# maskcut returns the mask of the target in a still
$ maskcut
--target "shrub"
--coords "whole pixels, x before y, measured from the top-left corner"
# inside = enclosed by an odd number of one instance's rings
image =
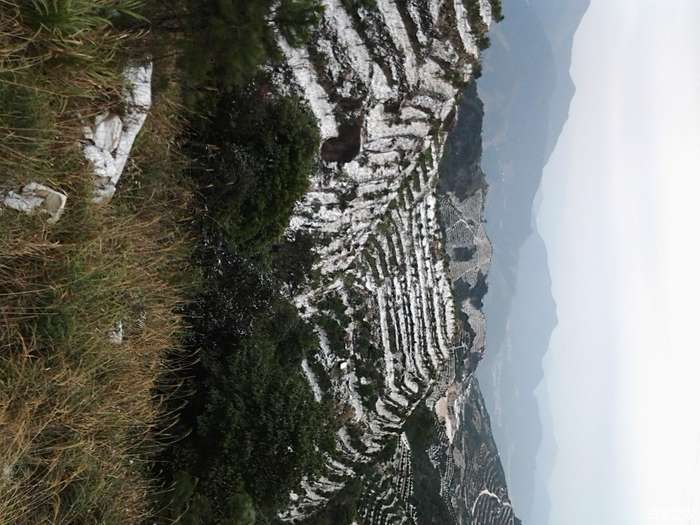
[[[260,66],[278,57],[276,38],[278,30],[293,47],[305,42],[320,19],[323,4],[318,0],[217,0],[175,0],[167,3],[149,5],[147,9],[154,33],[171,41],[168,47],[177,49],[184,82],[189,97],[197,99],[205,92],[204,87],[227,88],[245,85],[255,77]]]
[[[490,0],[492,11],[493,16],[496,21],[500,22],[504,20],[503,8],[502,5],[502,0]]]
[[[257,514],[272,515],[287,499],[288,493],[300,483],[303,476],[318,471],[324,458],[317,450],[332,450],[334,446],[329,407],[316,402],[300,367],[302,358],[316,349],[318,343],[311,327],[298,316],[295,308],[276,294],[272,287],[273,283],[248,261],[231,253],[224,245],[212,241],[199,257],[208,262],[206,291],[190,309],[191,335],[190,348],[199,350],[200,360],[189,383],[195,394],[182,412],[182,430],[191,429],[191,434],[168,451],[172,479],[182,478],[184,472],[196,483],[187,504],[186,518],[204,523],[228,523],[242,512],[241,506],[249,497]]]
[[[24,22],[35,31],[46,31],[54,37],[68,42],[84,33],[95,30],[105,30],[121,17],[128,17],[142,19],[139,13],[143,6],[143,0],[26,0],[20,4],[20,11]]]
[[[271,247],[271,266],[276,278],[287,287],[287,293],[291,296],[296,295],[307,282],[317,257],[313,251],[316,241],[313,235],[303,230],[296,230],[280,242]]]
[[[297,98],[271,96],[252,86],[223,94],[208,118],[190,136],[189,151],[196,164],[195,176],[203,190],[204,203],[230,244],[240,251],[251,254],[260,252],[279,238],[287,224],[295,203],[306,191],[309,178],[314,168],[319,145],[319,135],[315,119]]]

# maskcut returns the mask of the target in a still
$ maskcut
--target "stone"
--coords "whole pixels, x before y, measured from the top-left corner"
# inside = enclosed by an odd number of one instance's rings
[[[107,336],[109,342],[115,345],[120,345],[123,343],[124,333],[123,321],[119,320],[112,329],[108,331]]]
[[[144,124],[151,106],[151,89],[152,63],[142,66],[128,66],[123,73],[128,85],[123,94],[126,111],[124,115],[115,113],[105,112],[97,116],[93,124],[84,128],[83,154],[93,167],[95,188],[92,201],[97,204],[107,202],[112,198],[125,167],[135,140]]]
[[[61,192],[52,189],[44,185],[34,182],[30,182],[22,187],[18,192],[11,190],[1,195],[1,203],[3,207],[29,214],[29,215],[40,214],[48,215],[47,223],[56,223],[62,214],[67,200],[67,196]]]

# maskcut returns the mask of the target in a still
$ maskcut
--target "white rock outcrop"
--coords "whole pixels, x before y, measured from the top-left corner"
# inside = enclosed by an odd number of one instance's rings
[[[93,168],[95,187],[92,200],[95,204],[109,201],[115,193],[117,184],[124,170],[136,137],[144,124],[151,106],[151,87],[152,63],[141,66],[128,66],[124,72],[124,78],[127,84],[124,93],[124,114],[105,112],[97,116],[93,124],[84,128],[83,154]],[[37,182],[30,182],[17,191],[11,190],[0,192],[0,208],[6,208],[29,214],[41,214],[48,215],[47,222],[54,223],[58,221],[64,210],[67,198],[65,194]]]
[[[351,416],[337,434],[337,452],[329,458],[322,476],[306,480],[281,518],[292,522],[313,513],[341,489],[359,464],[372,463],[389,440],[397,439],[408,416],[429,396],[435,403],[455,380],[455,348],[473,345],[472,337],[459,327],[457,306],[453,296],[451,274],[445,255],[445,237],[438,218],[438,166],[462,87],[470,80],[478,52],[460,0],[376,0],[376,7],[347,9],[340,0],[323,0],[325,10],[321,24],[306,48],[296,49],[279,39],[288,66],[280,73],[279,84],[305,98],[318,121],[322,136],[321,163],[309,191],[297,207],[289,228],[310,233],[318,238],[316,275],[321,276],[295,299],[315,326],[321,342],[319,350],[304,363],[304,371],[319,399],[321,385]],[[409,449],[401,448],[396,465],[400,479],[387,475],[387,491],[366,500],[364,523],[400,523],[411,519],[411,507],[390,516],[385,509],[404,505],[410,481],[404,459]],[[457,210],[464,223],[478,225],[463,236],[478,255],[459,272],[475,277],[489,264],[490,251],[482,223],[481,195],[471,203],[460,203]],[[330,323],[342,324],[342,339],[326,330]],[[483,318],[469,319],[473,331],[480,337]]]
[[[4,193],[0,193],[0,206],[11,209],[31,215],[40,214],[48,216],[47,223],[56,223],[63,213],[67,199],[66,194],[52,189],[47,186],[34,182],[30,182],[22,187],[19,191],[15,191],[11,190]]]
[[[124,325],[122,320],[119,320],[112,329],[107,332],[107,338],[110,343],[116,345],[121,345],[124,340]]]
[[[124,72],[124,77],[127,83],[124,93],[124,114],[105,112],[97,116],[93,124],[84,128],[83,154],[93,167],[95,180],[95,188],[92,202],[101,203],[109,201],[115,193],[117,184],[124,170],[135,140],[144,124],[151,106],[151,89],[152,63],[141,66],[128,66]]]

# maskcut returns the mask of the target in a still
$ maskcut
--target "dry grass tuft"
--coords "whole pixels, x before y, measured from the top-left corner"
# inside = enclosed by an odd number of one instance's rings
[[[173,284],[186,266],[185,250],[157,220],[139,215],[122,216],[110,208],[71,211],[63,220],[65,228],[48,231],[36,221],[4,215],[0,237],[0,512],[2,523],[138,523],[150,513],[149,498],[157,488],[150,480],[147,467],[162,438],[155,429],[167,426],[163,407],[155,392],[164,391],[158,380],[167,365],[167,353],[177,346],[181,323],[175,312],[182,299],[182,290]],[[111,343],[108,335],[120,322],[124,328],[122,344]]]

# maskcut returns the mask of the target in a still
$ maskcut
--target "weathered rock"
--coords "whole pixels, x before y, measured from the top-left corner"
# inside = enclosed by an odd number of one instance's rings
[[[124,93],[125,115],[104,112],[97,116],[93,125],[84,128],[84,137],[83,154],[93,167],[95,179],[93,202],[100,203],[109,201],[115,193],[117,184],[124,170],[136,137],[144,124],[151,106],[151,87],[152,64],[141,66],[128,66],[123,74],[128,85]]]
[[[152,64],[142,66],[132,66],[125,68],[124,77],[128,85],[124,92],[125,115],[104,112],[97,116],[92,126],[86,126],[83,131],[85,139],[83,143],[83,153],[94,169],[95,185],[92,202],[101,203],[110,200],[116,191],[116,187],[125,167],[135,140],[145,121],[151,106],[151,86]],[[30,182],[17,191],[11,190],[0,193],[0,207],[11,209],[30,214],[48,214],[47,222],[54,223],[58,221],[65,207],[67,196],[44,185],[36,182]]]
[[[108,331],[107,336],[109,342],[116,345],[120,345],[123,343],[124,335],[124,330],[123,321],[119,320],[112,329]]]
[[[61,192],[52,189],[44,185],[34,182],[30,182],[22,187],[18,192],[12,190],[0,195],[0,202],[3,207],[26,213],[31,215],[38,214],[48,215],[47,223],[56,223],[59,219],[63,212],[67,199],[66,195]]]

